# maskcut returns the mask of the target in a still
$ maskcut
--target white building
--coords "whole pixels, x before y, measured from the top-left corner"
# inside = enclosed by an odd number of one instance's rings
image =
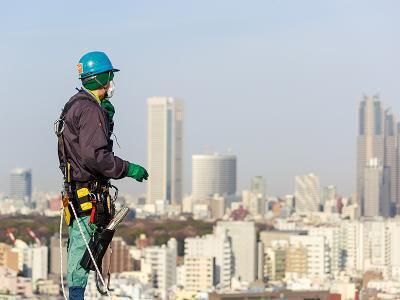
[[[203,199],[215,194],[224,195],[232,195],[236,193],[236,156],[232,155],[226,155],[215,154],[211,155],[192,155],[192,195],[194,199]]]
[[[302,214],[307,214],[311,212],[318,212],[320,203],[320,182],[319,177],[311,173],[307,175],[297,176],[295,178],[295,194],[296,208],[296,212]]]
[[[174,98],[168,97],[153,97],[148,99],[148,150],[147,165],[150,176],[148,180],[147,189],[147,203],[155,203],[156,200],[165,200],[171,204],[180,204],[182,199],[182,186],[183,138],[183,102]]]
[[[251,283],[251,282],[255,281],[257,272],[256,230],[254,222],[234,221],[218,221],[215,230],[216,234],[221,234],[221,232],[225,231],[230,240],[232,249],[233,261],[233,276],[242,281]]]
[[[176,275],[177,266],[176,262],[177,256],[177,241],[173,238],[168,241],[168,245],[164,245],[160,247],[156,246],[152,247],[148,247],[144,249],[144,263],[150,265],[153,273],[153,287],[157,290],[160,295],[162,299],[166,299],[167,295],[168,289],[175,285],[177,280]]]
[[[48,273],[48,247],[44,246],[31,246],[31,247],[24,249],[24,276],[32,278],[32,283],[35,284],[38,279],[47,279]]]
[[[214,231],[214,234],[206,235],[202,237],[190,238],[185,238],[185,256],[196,257],[206,257],[215,258],[215,283],[218,288],[222,290],[230,288],[232,272],[232,253],[230,241],[225,231],[224,230]]]
[[[335,227],[331,226],[332,227],[313,227],[309,229],[309,236],[320,236],[324,237],[326,245],[325,245],[329,254],[329,262],[326,266],[326,273],[338,274],[341,269],[342,263],[342,254],[340,246],[341,246],[340,234],[341,232],[339,227]]]
[[[340,226],[341,236],[340,242],[341,244],[340,248],[342,253],[342,268],[349,274],[355,274],[359,268],[359,257],[361,253],[361,248],[359,236],[360,236],[360,223],[357,221],[342,221]]]

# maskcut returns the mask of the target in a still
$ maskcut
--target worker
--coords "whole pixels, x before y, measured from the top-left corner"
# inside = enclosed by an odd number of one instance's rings
[[[68,225],[68,263],[67,278],[69,290],[69,300],[84,299],[84,293],[88,278],[89,270],[86,270],[79,264],[86,250],[86,246],[79,228],[78,221],[87,241],[91,239],[93,232],[100,226],[106,226],[110,221],[113,215],[113,205],[110,205],[110,190],[111,186],[110,179],[120,179],[126,177],[130,177],[140,182],[147,180],[149,175],[145,168],[137,164],[133,164],[114,155],[111,137],[114,125],[114,119],[115,109],[110,100],[114,93],[114,74],[120,70],[114,68],[108,56],[104,52],[97,51],[87,53],[80,59],[77,67],[82,86],[78,91],[65,105],[60,117],[58,127],[58,152],[61,170],[64,176],[64,195],[63,199],[65,220]],[[70,206],[73,206],[78,218],[76,220]],[[108,198],[108,205],[104,204]]]

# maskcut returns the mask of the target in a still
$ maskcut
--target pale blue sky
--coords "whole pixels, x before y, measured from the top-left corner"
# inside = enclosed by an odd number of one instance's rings
[[[294,176],[312,171],[319,175],[323,184],[336,184],[345,195],[353,192],[355,177],[356,107],[363,92],[370,94],[380,93],[385,104],[400,114],[399,56],[400,50],[400,1],[302,0],[222,1],[42,1],[16,1],[3,3],[0,13],[0,51],[3,69],[0,74],[1,88],[1,111],[0,126],[3,130],[0,160],[0,191],[8,192],[8,173],[14,166],[33,168],[34,186],[41,190],[57,190],[61,182],[56,155],[56,141],[52,126],[62,107],[79,84],[75,67],[81,55],[90,50],[105,50],[121,71],[115,78],[117,88],[113,100],[116,107],[116,132],[122,148],[115,151],[122,157],[141,164],[146,163],[146,97],[158,95],[177,96],[185,101],[185,175],[186,191],[190,191],[191,155],[207,150],[222,152],[231,149],[238,157],[238,174],[239,188],[245,188],[254,174],[267,177],[269,194],[292,193]],[[120,184],[121,192],[138,193],[145,190],[145,186],[124,178]]]

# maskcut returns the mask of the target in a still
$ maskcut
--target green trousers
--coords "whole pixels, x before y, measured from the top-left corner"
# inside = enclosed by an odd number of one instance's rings
[[[90,216],[86,216],[74,221],[68,228],[69,237],[68,254],[68,266],[67,279],[69,287],[79,287],[86,288],[89,272],[80,266],[80,262],[86,250],[86,246],[81,234],[78,225],[78,221],[80,224],[86,239],[88,243],[92,234],[95,230],[95,225],[88,225]]]

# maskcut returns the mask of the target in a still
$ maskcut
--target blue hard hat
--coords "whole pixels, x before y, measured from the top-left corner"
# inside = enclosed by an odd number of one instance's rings
[[[83,79],[92,76],[102,73],[110,71],[114,72],[118,72],[120,70],[114,68],[110,60],[107,55],[103,52],[99,51],[95,51],[93,52],[89,52],[84,55],[79,61],[77,67],[79,75],[79,79]]]

